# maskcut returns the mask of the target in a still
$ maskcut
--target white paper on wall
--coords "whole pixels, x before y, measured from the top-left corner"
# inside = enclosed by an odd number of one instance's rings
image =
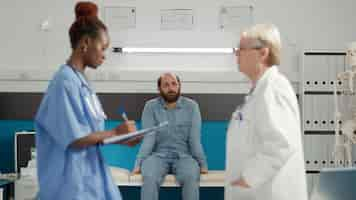
[[[253,21],[253,7],[251,6],[223,6],[220,8],[219,15],[219,27],[220,29],[234,32],[241,32],[243,28],[247,27],[252,25]]]
[[[104,11],[105,15],[105,22],[110,29],[116,31],[117,31],[136,28],[136,8],[134,7],[116,7],[112,6],[114,7],[105,7]]]
[[[194,27],[194,18],[193,9],[161,9],[160,12],[161,21],[160,24],[161,30],[192,30]]]

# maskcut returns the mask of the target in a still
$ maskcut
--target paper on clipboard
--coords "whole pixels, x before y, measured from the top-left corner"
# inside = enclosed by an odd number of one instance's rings
[[[139,130],[137,131],[122,135],[112,137],[104,139],[103,144],[107,144],[121,142],[129,140],[139,136],[142,136],[148,134],[152,134],[156,133],[155,131],[160,129],[168,125],[168,121],[166,121],[159,124],[159,125],[144,129]]]

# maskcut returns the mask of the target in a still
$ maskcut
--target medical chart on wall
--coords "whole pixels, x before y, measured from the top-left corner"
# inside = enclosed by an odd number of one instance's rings
[[[134,7],[105,7],[104,12],[104,16],[105,22],[110,29],[116,31],[131,29],[132,29],[136,28],[136,8]]]
[[[160,12],[160,29],[163,30],[192,30],[194,27],[194,20],[193,9],[161,9]]]
[[[253,23],[253,7],[251,6],[221,6],[220,10],[219,11],[219,25],[218,25],[221,30],[223,30],[235,32],[239,32],[245,27],[251,26]]]

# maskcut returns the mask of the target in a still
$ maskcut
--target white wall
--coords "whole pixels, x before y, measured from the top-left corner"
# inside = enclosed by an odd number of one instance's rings
[[[122,31],[110,30],[112,45],[120,45],[150,47],[236,47],[238,40],[238,31],[223,31],[218,29],[218,12],[221,6],[253,5],[253,19],[255,23],[274,23],[279,27],[282,35],[284,48],[283,57],[283,65],[279,68],[294,82],[298,82],[299,64],[299,56],[304,49],[343,50],[348,42],[356,40],[356,27],[353,20],[355,16],[353,10],[356,6],[356,1],[350,0],[335,1],[331,0],[302,0],[296,1],[286,0],[253,1],[229,0],[149,0],[102,0],[97,2],[100,7],[101,18],[105,21],[105,7],[112,6],[128,6],[136,7],[136,29]],[[3,0],[0,9],[0,22],[1,26],[0,49],[1,60],[0,67],[0,91],[44,91],[51,74],[68,58],[70,51],[68,29],[74,18],[74,6],[76,1],[46,0],[27,1],[21,0]],[[183,81],[183,92],[221,93],[240,92],[247,91],[246,79],[238,72],[233,55],[130,55],[122,56],[108,52],[108,59],[101,69],[94,73],[90,71],[88,75],[94,82],[97,91],[108,92],[155,92],[155,80],[161,71],[177,71]],[[183,31],[161,31],[159,27],[160,9],[174,9],[176,8],[186,8],[194,10],[195,26],[193,30]],[[50,21],[50,29],[46,31],[41,30],[40,25],[45,20]]]

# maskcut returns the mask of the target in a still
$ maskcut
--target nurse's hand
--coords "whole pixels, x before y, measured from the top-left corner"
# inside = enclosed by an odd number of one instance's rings
[[[115,135],[120,135],[125,134],[136,131],[136,128],[135,121],[133,121],[129,120],[131,121],[126,121],[118,126],[114,129]]]
[[[115,133],[115,135],[121,135],[136,131],[136,128],[135,121],[125,121],[125,122],[121,124],[114,129]],[[139,143],[141,142],[143,136],[139,136],[134,138],[123,142],[120,142],[117,144],[121,144],[129,146],[134,146]]]
[[[119,144],[123,144],[132,147],[130,146],[134,146],[141,142],[141,141],[143,137],[144,136],[139,136],[134,138],[121,143]]]
[[[242,178],[231,182],[230,184],[233,186],[237,186],[245,188],[250,188],[250,187],[247,183],[247,182]]]
[[[141,172],[140,167],[135,167],[132,172],[132,174],[140,174]]]

